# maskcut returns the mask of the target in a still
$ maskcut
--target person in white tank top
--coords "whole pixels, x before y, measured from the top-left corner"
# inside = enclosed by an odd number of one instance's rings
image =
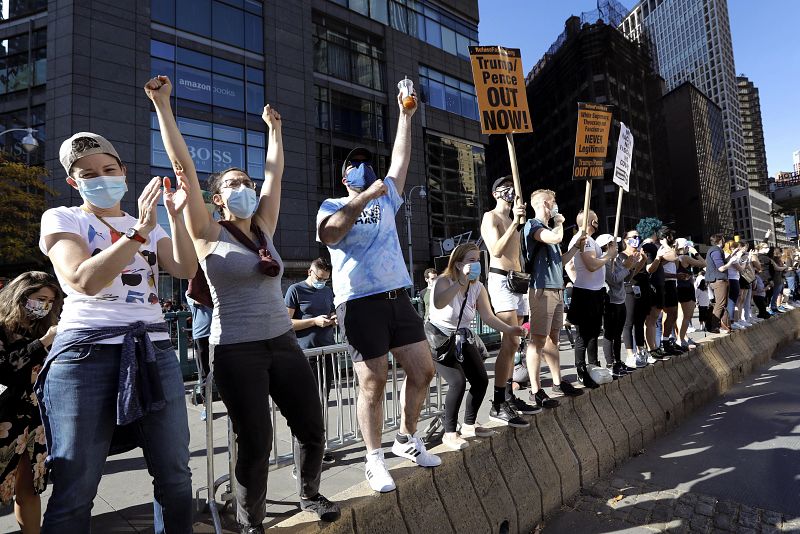
[[[428,340],[441,339],[454,333],[463,340],[458,344],[461,350],[448,355],[441,361],[434,362],[438,372],[447,382],[449,387],[445,403],[445,414],[443,444],[455,450],[466,448],[469,444],[463,437],[485,437],[491,433],[476,423],[477,412],[484,398],[488,383],[488,377],[473,333],[469,327],[478,311],[484,323],[506,335],[523,337],[527,333],[522,327],[509,325],[502,321],[493,313],[485,287],[478,279],[481,272],[480,251],[474,243],[467,243],[458,246],[451,254],[447,267],[444,272],[436,281],[432,291],[430,317],[425,327]],[[461,435],[457,433],[458,413],[468,380],[470,387]],[[431,348],[435,352],[434,340]]]

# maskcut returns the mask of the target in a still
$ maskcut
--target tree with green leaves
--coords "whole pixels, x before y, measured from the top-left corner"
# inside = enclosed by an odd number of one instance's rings
[[[46,258],[38,249],[41,217],[46,208],[45,194],[54,192],[43,181],[48,172],[45,168],[9,161],[0,154],[0,262],[3,266],[2,270],[6,271],[13,265],[25,268],[46,265]]]

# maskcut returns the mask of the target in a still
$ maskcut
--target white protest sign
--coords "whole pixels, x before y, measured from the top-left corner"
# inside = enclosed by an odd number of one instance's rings
[[[629,180],[631,171],[634,141],[633,135],[624,123],[620,122],[620,134],[617,147],[615,166],[613,176],[613,182],[626,192],[629,192]]]

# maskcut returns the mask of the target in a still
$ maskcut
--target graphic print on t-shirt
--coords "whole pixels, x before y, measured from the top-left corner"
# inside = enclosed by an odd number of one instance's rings
[[[157,264],[157,253],[142,247],[139,253],[135,254],[128,266],[121,272],[118,279],[123,289],[128,289],[124,302],[129,303],[145,303],[145,296],[155,285],[151,267]],[[93,250],[91,255],[95,256],[117,241],[122,236],[122,232],[106,227],[104,232],[99,230],[92,224],[88,224],[87,237],[89,245],[97,247]],[[105,293],[94,298],[105,301],[116,301],[124,296],[120,294]],[[152,298],[153,293],[149,294],[147,302],[155,304]],[[116,284],[117,280],[113,280],[106,288],[111,288]]]
[[[368,206],[363,210],[358,218],[355,222],[355,224],[380,224],[382,211],[380,203],[375,203],[374,205]]]
[[[72,329],[126,326],[136,322],[159,323],[164,321],[157,293],[157,273],[158,265],[156,247],[160,241],[169,237],[161,226],[157,226],[147,235],[148,241],[139,247],[137,253],[130,256],[129,263],[97,294],[89,295],[76,290],[56,272],[60,284],[66,296],[58,328],[60,332]],[[46,236],[61,233],[75,234],[85,245],[87,255],[96,256],[124,237],[124,232],[137,223],[137,219],[128,214],[100,219],[78,207],[58,207],[47,210],[42,216],[39,248],[43,254],[48,254]],[[168,333],[154,333],[149,337],[153,340],[169,339]],[[121,342],[122,337],[109,339],[109,343]]]

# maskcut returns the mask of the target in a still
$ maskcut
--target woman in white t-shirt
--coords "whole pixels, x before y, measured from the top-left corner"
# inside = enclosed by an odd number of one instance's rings
[[[425,327],[426,335],[431,343],[434,354],[441,341],[456,333],[456,349],[439,362],[435,362],[436,369],[449,385],[445,403],[444,431],[443,443],[455,451],[469,446],[464,437],[485,437],[492,433],[476,424],[477,412],[484,398],[488,383],[488,376],[473,333],[469,327],[478,311],[484,323],[507,335],[523,336],[527,333],[521,326],[510,326],[495,316],[492,310],[487,291],[478,279],[481,273],[480,250],[473,242],[460,245],[452,252],[446,269],[437,279],[432,290],[430,315]],[[470,387],[461,435],[457,433],[458,414],[468,380]]]
[[[126,168],[112,144],[100,135],[81,131],[62,143],[59,154],[68,182],[82,197],[83,205],[48,209],[42,217],[40,248],[51,259],[60,285],[66,295],[56,338],[35,387],[47,433],[53,489],[44,518],[43,533],[89,532],[92,506],[107,455],[123,434],[133,438],[124,447],[141,446],[154,482],[154,532],[189,533],[192,529],[192,501],[188,446],[189,436],[182,375],[165,325],[157,293],[159,267],[177,278],[191,278],[197,270],[197,258],[181,214],[186,202],[187,185],[179,181],[173,192],[168,179],[153,178],[144,188],[138,200],[138,218],[123,212],[120,203],[128,188]],[[161,197],[168,215],[172,238],[157,223],[156,206]]]

